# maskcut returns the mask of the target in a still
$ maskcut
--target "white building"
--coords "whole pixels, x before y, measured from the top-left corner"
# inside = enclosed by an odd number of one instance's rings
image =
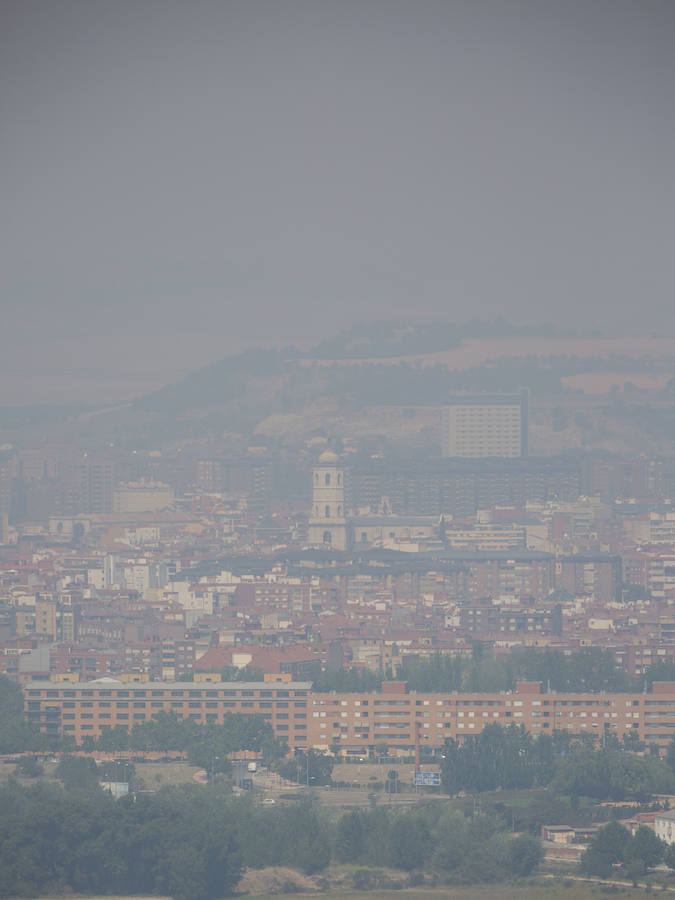
[[[172,488],[167,484],[140,479],[142,480],[135,482],[122,483],[113,490],[113,512],[118,513],[130,513],[153,512],[169,508],[173,505],[174,497]]]
[[[442,410],[442,457],[484,458],[513,458],[527,456],[528,419],[527,414],[527,392],[520,395],[494,395],[460,397],[452,400]]]
[[[313,546],[321,546],[337,550],[346,550],[349,543],[347,521],[344,502],[344,472],[337,454],[330,450],[326,450],[321,454],[313,471],[312,511],[309,521],[309,531],[308,536],[309,544]]]
[[[653,826],[657,837],[669,844],[675,843],[675,811],[662,811],[655,817]]]

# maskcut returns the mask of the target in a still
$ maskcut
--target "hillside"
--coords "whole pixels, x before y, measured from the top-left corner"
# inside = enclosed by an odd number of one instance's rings
[[[0,410],[0,442],[45,429],[53,439],[77,440],[94,445],[113,440],[119,445],[149,447],[178,439],[209,439],[231,434],[283,442],[300,442],[313,434],[334,435],[352,439],[382,435],[394,440],[433,447],[439,440],[440,408],[451,394],[467,392],[514,392],[526,387],[530,391],[533,433],[532,452],[553,453],[568,449],[610,446],[628,449],[633,445],[667,453],[675,440],[675,342],[665,338],[608,338],[559,334],[550,326],[519,328],[504,322],[460,325],[424,324],[357,326],[310,349],[249,349],[195,371],[174,382],[122,406],[101,410],[64,408]]]

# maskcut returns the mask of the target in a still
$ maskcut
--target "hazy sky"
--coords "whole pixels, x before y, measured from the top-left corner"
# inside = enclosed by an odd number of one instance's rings
[[[242,344],[323,336],[358,319],[417,316],[463,319],[476,315],[568,323],[578,317],[649,331],[675,327],[675,0],[259,0],[43,0],[1,2],[0,89],[2,368],[32,365],[129,371],[194,367]]]

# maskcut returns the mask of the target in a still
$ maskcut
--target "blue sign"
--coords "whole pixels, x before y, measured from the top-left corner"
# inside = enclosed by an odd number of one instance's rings
[[[418,772],[420,771],[414,773],[414,785],[419,786],[440,786],[440,773],[436,772]]]

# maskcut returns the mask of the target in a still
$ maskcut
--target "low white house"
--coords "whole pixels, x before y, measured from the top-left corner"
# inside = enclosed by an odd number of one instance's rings
[[[654,829],[657,836],[668,844],[675,844],[675,810],[659,812],[654,819]]]

